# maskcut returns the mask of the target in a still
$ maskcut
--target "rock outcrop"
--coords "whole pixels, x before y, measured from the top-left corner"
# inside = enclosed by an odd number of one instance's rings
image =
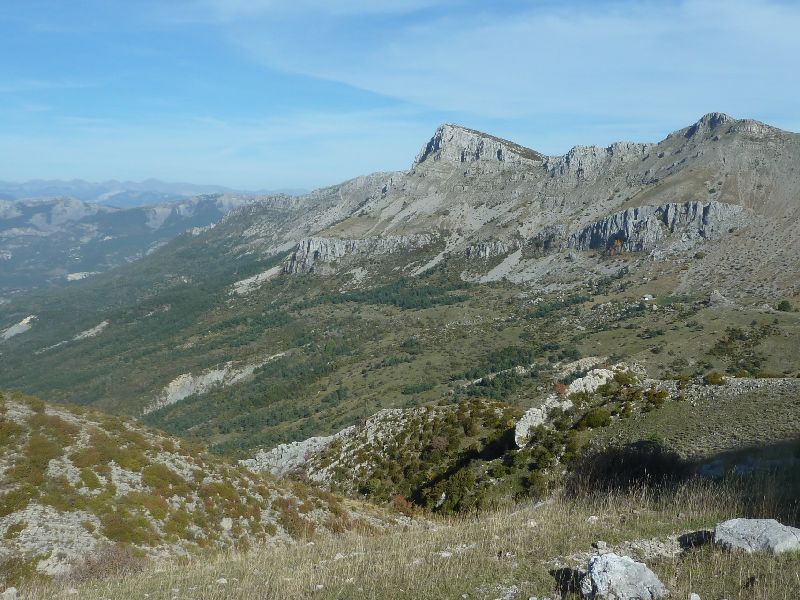
[[[268,362],[284,355],[283,352],[268,357],[260,361],[239,366],[228,363],[215,369],[210,369],[198,375],[188,373],[179,375],[168,384],[154,401],[144,409],[143,414],[147,414],[180,401],[194,394],[203,394],[218,386],[229,386],[240,382],[251,376],[256,370]]]
[[[592,557],[589,562],[588,571],[581,583],[581,592],[584,598],[594,600],[659,600],[666,597],[667,592],[664,585],[653,572],[645,564],[638,562],[627,556],[619,556],[613,553],[609,553]]]
[[[343,258],[350,255],[382,255],[422,248],[431,244],[435,240],[434,236],[427,234],[406,235],[358,239],[314,238],[305,239],[298,243],[285,268],[285,272],[294,274],[314,272],[316,263],[329,263]]]
[[[433,163],[441,161],[458,164],[479,162],[500,165],[504,164],[516,166],[540,164],[544,157],[537,152],[510,141],[454,124],[444,124],[437,129],[433,136],[421,150],[414,161],[414,168],[426,163]]]
[[[260,450],[252,458],[239,461],[241,465],[255,472],[268,472],[278,477],[282,477],[290,473],[304,464],[313,456],[323,451],[337,438],[349,435],[355,430],[353,425],[333,435],[312,437],[305,440],[279,445],[269,450]]]
[[[619,165],[641,160],[655,144],[624,142],[617,142],[606,148],[598,146],[575,146],[566,154],[562,156],[549,157],[546,161],[545,166],[550,175],[581,181],[592,181],[602,174],[607,173]]]
[[[747,519],[739,518],[729,520],[717,525],[714,531],[714,543],[726,550],[738,550],[748,553],[761,552],[775,554],[793,551],[800,551],[800,529],[784,525],[773,519]]]
[[[604,368],[595,368],[590,370],[583,376],[572,381],[567,388],[563,398],[555,394],[550,394],[545,400],[541,406],[528,409],[516,424],[515,429],[515,442],[518,447],[522,448],[528,443],[530,430],[547,423],[549,413],[555,409],[569,410],[574,404],[569,398],[571,394],[583,392],[591,393],[612,379],[617,372],[628,371],[628,366],[622,362],[608,369]],[[597,360],[593,358],[589,360]]]
[[[488,259],[493,257],[505,255],[519,248],[521,244],[517,241],[507,242],[499,240],[486,241],[478,242],[468,245],[464,252],[467,259]]]
[[[589,225],[569,237],[566,246],[581,250],[603,250],[611,248],[628,252],[637,252],[653,250],[667,237],[679,235],[681,241],[690,243],[699,239],[717,239],[726,233],[731,228],[741,225],[746,211],[741,206],[711,201],[707,202],[691,201],[682,204],[674,203],[655,206],[642,206],[621,211]]]
[[[0,332],[0,341],[4,341],[26,332],[31,329],[32,325],[37,319],[37,315],[31,315],[12,325]]]
[[[515,442],[518,448],[522,448],[528,443],[529,439],[530,430],[546,423],[549,412],[557,408],[566,410],[572,407],[572,402],[567,399],[562,399],[554,394],[547,397],[541,406],[528,409],[520,419],[515,426]]]

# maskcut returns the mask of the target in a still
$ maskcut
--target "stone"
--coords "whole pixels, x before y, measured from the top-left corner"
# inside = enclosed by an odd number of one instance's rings
[[[17,600],[18,594],[16,587],[8,587],[0,596],[0,600]]]
[[[626,556],[619,556],[613,553],[609,553],[592,557],[589,562],[588,571],[581,583],[581,592],[584,598],[595,600],[658,600],[666,597],[666,588],[658,578],[645,564],[637,562]]]
[[[698,594],[694,593],[691,593],[689,596],[688,600],[701,600],[701,598]]]
[[[791,551],[800,551],[800,529],[784,525],[773,519],[750,519],[738,518],[726,521],[717,525],[714,531],[714,543],[727,551],[740,550],[748,553],[761,552],[776,554]]]

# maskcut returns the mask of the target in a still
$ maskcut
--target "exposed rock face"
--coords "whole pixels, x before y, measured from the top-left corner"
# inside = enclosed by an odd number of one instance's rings
[[[740,206],[711,201],[706,203],[697,201],[692,201],[681,204],[668,204],[657,206],[642,206],[615,213],[586,227],[580,231],[570,236],[567,246],[582,250],[599,250],[614,247],[629,252],[653,250],[667,236],[680,234],[685,242],[700,239],[718,239],[731,228],[741,224],[745,209]]]
[[[255,472],[268,472],[278,477],[282,477],[300,467],[312,456],[317,454],[324,450],[337,438],[351,434],[355,426],[351,426],[331,436],[321,436],[309,438],[305,440],[280,445],[270,450],[260,450],[253,458],[241,460],[240,464]]]
[[[465,253],[466,258],[471,259],[486,259],[507,254],[520,247],[520,243],[515,241],[513,242],[506,242],[497,240],[492,241],[478,242],[467,246]]]
[[[606,148],[595,146],[574,146],[565,156],[549,157],[544,165],[552,176],[558,176],[580,181],[594,181],[601,173],[608,172],[618,165],[641,160],[654,145],[649,144],[626,142],[617,142]]]
[[[350,255],[382,255],[422,248],[434,242],[434,236],[426,234],[390,236],[378,238],[352,239],[318,238],[310,238],[302,241],[298,244],[285,269],[286,273],[308,273],[313,272],[317,263],[325,263],[335,261]]]
[[[30,315],[19,322],[3,330],[0,334],[0,341],[5,341],[15,336],[26,332],[31,329],[32,325],[37,319],[37,315]]]
[[[279,265],[263,272],[247,278],[235,282],[232,287],[231,293],[242,295],[245,295],[252,292],[260,287],[260,286],[283,272],[283,266]]]
[[[727,125],[729,126],[737,121],[725,113],[713,112],[705,115],[694,124],[680,132],[687,138],[708,136],[716,133]]]
[[[587,573],[581,583],[581,591],[584,598],[595,600],[659,600],[666,597],[666,588],[656,575],[645,564],[637,562],[626,556],[619,556],[613,553],[609,553],[596,556],[590,559]]]
[[[549,395],[541,406],[528,409],[515,426],[515,442],[518,447],[523,447],[528,443],[530,430],[534,428],[547,423],[548,413],[554,409],[559,408],[566,410],[573,406],[572,401],[568,399],[569,395],[581,392],[593,392],[598,388],[612,379],[615,373],[628,370],[628,366],[622,362],[609,369],[599,368],[592,369],[585,375],[571,382],[563,399],[556,394]],[[598,359],[591,357],[583,360],[588,366]],[[576,361],[579,365],[582,361]]]
[[[612,379],[617,372],[622,372],[628,369],[627,364],[620,363],[609,369],[601,368],[590,369],[586,375],[577,379],[570,383],[567,389],[567,395],[583,392],[593,392]]]
[[[14,525],[22,527],[13,544],[6,547],[0,547],[0,559],[16,554],[28,556],[47,556],[37,566],[38,571],[48,575],[58,575],[69,571],[70,565],[92,550],[98,543],[97,537],[89,533],[82,523],[90,523],[96,528],[101,527],[97,517],[85,511],[79,510],[68,512],[60,512],[49,506],[30,504],[23,510],[17,511],[0,523],[6,530]]]
[[[467,128],[452,124],[444,124],[437,129],[434,135],[422,149],[415,159],[414,167],[426,162],[446,161],[453,163],[465,163],[484,162],[519,166],[527,164],[532,165],[540,163],[544,157],[539,153],[509,141]]]
[[[255,370],[268,362],[284,355],[286,353],[278,353],[261,361],[236,367],[229,363],[215,369],[211,369],[198,375],[194,375],[190,373],[180,375],[173,380],[164,388],[159,396],[148,406],[144,409],[143,414],[147,414],[180,401],[192,395],[205,393],[217,386],[228,386],[239,382],[251,376]]]
[[[714,531],[714,543],[727,550],[740,550],[748,553],[759,552],[767,552],[773,554],[778,554],[790,551],[800,551],[800,529],[786,526],[773,519],[743,519],[739,518],[726,521],[717,525]]]
[[[515,442],[518,447],[522,448],[528,443],[530,430],[546,423],[549,412],[557,407],[566,410],[572,407],[572,402],[567,399],[562,399],[554,394],[547,397],[541,406],[528,409],[516,424],[515,429]]]

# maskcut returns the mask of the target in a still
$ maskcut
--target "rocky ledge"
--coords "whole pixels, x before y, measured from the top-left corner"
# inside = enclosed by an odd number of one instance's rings
[[[382,255],[421,248],[429,245],[434,242],[435,237],[428,234],[417,234],[355,239],[321,238],[317,237],[305,239],[298,243],[283,271],[294,274],[314,272],[317,263],[327,263],[342,259],[347,256],[359,254]]]

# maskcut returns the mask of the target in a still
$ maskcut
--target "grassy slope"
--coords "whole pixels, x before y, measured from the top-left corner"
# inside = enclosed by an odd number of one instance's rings
[[[32,600],[72,597],[67,588],[74,588],[84,599],[147,597],[154,599],[185,597],[210,599],[281,598],[395,598],[399,599],[556,597],[559,593],[551,570],[586,566],[593,541],[603,540],[643,560],[657,573],[675,598],[686,598],[691,591],[703,597],[757,600],[788,600],[796,597],[797,573],[800,569],[800,554],[775,557],[728,554],[706,547],[667,557],[644,557],[624,542],[655,539],[667,543],[679,534],[709,527],[732,516],[774,516],[787,521],[785,498],[755,499],[747,495],[753,481],[710,485],[693,482],[667,492],[644,488],[629,493],[595,494],[574,499],[561,497],[550,503],[519,507],[514,510],[487,514],[475,519],[437,520],[433,529],[376,536],[356,535],[316,539],[314,544],[275,549],[257,548],[247,554],[226,555],[214,560],[193,561],[106,580],[48,586],[25,595]],[[515,585],[516,593],[505,595]]]

